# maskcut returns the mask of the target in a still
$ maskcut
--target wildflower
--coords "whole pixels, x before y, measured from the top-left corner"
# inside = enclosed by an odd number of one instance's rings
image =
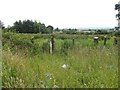
[[[63,63],[62,68],[67,69],[65,68],[69,68],[69,65],[65,64],[64,65]]]

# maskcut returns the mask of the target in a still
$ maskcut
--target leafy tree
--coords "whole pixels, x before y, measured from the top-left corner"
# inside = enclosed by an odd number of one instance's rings
[[[59,32],[60,31],[59,28],[55,28],[57,29],[53,30]]]
[[[40,28],[40,32],[43,34],[46,33],[46,29],[45,24],[41,24]]]
[[[14,29],[18,32],[22,33],[22,23],[20,19],[18,22],[17,20],[14,24]]]
[[[16,32],[23,33],[43,33],[41,34],[46,33],[47,34],[48,33],[52,33],[53,32],[53,28],[50,24],[47,28],[44,23],[41,23],[36,21],[28,20],[23,20],[25,21],[18,20],[20,21],[16,21],[14,24],[14,26],[13,26],[16,31]]]
[[[34,25],[34,32],[36,33],[40,32],[41,28],[41,23],[39,22],[38,24],[35,20]]]
[[[47,33],[53,33],[53,29],[55,29],[50,25],[49,24],[46,28]]]

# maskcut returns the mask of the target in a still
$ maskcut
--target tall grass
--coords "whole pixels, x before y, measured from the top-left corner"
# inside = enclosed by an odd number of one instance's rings
[[[49,54],[49,49],[50,35],[34,34],[17,34],[8,32],[3,34],[3,40],[2,61],[2,87],[7,88],[60,88],[117,88],[118,86],[118,47],[117,45],[113,45],[113,37],[107,40],[107,44],[105,47],[102,40],[103,36],[100,36],[99,42],[98,45],[94,45],[93,38],[95,36],[65,35],[55,35],[55,47],[54,52],[53,54]],[[74,37],[74,46],[72,40]],[[33,42],[31,41],[33,38]]]
[[[65,52],[67,52],[66,56],[65,54],[55,53],[51,55],[52,54],[44,53],[38,53],[37,55],[29,56],[24,56],[23,53],[19,52],[17,54],[13,54],[10,49],[6,50],[3,50],[3,60],[2,58],[3,63],[3,67],[2,86],[5,88],[14,88],[12,87],[21,88],[19,87],[26,88],[117,88],[118,86],[118,50],[117,46],[108,47],[102,46],[104,47],[98,46],[92,47],[84,46],[85,47],[81,46],[75,48],[69,49]],[[65,68],[62,67],[64,64],[69,66]]]

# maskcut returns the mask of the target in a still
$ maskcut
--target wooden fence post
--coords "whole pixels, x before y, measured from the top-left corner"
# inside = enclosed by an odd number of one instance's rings
[[[106,36],[104,36],[104,45],[106,45],[106,42],[107,40]]]
[[[118,41],[116,35],[114,38],[114,45],[116,45]]]
[[[50,54],[52,54],[54,50],[54,37],[55,36],[51,35],[50,46]]]
[[[74,37],[73,39],[73,46],[74,44]]]
[[[98,37],[94,37],[94,43],[97,44],[98,44]]]
[[[31,40],[32,43],[34,43],[34,37],[32,37]]]

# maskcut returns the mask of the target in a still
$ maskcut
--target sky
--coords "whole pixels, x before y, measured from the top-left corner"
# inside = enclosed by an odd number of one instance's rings
[[[117,26],[117,21],[115,17],[115,16],[117,13],[114,8],[115,8],[115,4],[117,4],[119,0],[0,0],[0,9],[1,7],[0,20],[5,23],[6,28],[8,25],[12,26],[15,21],[21,20],[25,20],[29,19],[34,21],[35,20],[40,21],[40,22],[45,24],[46,26],[51,25],[55,28],[71,28],[90,27],[113,27]]]

